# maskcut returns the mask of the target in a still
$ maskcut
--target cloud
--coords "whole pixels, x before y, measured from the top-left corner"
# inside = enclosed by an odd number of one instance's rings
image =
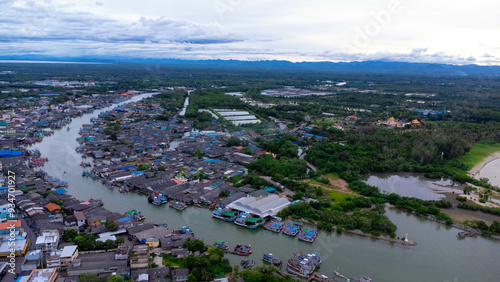
[[[135,21],[130,22],[97,16],[88,12],[67,12],[64,7],[58,6],[50,1],[48,5],[34,4],[35,8],[22,5],[9,7],[10,12],[5,14],[0,21],[0,38],[14,41],[23,40],[45,41],[50,40],[57,44],[58,40],[73,40],[103,42],[115,42],[119,43],[128,42],[140,42],[163,43],[174,42],[198,44],[220,44],[243,41],[245,37],[240,34],[226,30],[222,25],[215,23],[201,24],[187,21],[173,20],[165,17],[155,18],[142,17]]]

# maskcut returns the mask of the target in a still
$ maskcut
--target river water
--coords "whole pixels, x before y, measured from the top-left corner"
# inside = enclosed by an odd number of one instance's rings
[[[485,165],[479,172],[476,178],[488,178],[491,185],[498,186],[500,187],[500,160],[494,160]]]
[[[43,142],[35,145],[49,161],[43,168],[51,175],[69,182],[68,192],[80,200],[87,200],[91,198],[101,198],[105,207],[111,211],[121,213],[133,209],[144,212],[148,222],[159,223],[167,223],[171,229],[186,225],[193,229],[196,237],[210,243],[220,240],[228,242],[230,246],[240,243],[252,244],[253,254],[249,257],[260,265],[263,251],[269,251],[286,261],[294,252],[319,253],[323,262],[318,272],[331,277],[335,269],[347,276],[359,277],[366,275],[377,281],[500,281],[500,268],[496,266],[500,260],[500,242],[479,237],[475,238],[457,239],[456,235],[460,230],[448,227],[398,211],[388,210],[386,214],[398,227],[397,236],[402,237],[408,233],[409,239],[416,241],[418,245],[414,247],[407,247],[347,234],[338,235],[334,233],[320,231],[316,241],[311,244],[280,234],[273,233],[263,229],[249,230],[211,217],[211,212],[207,209],[190,207],[183,211],[178,211],[166,206],[155,206],[148,203],[146,196],[132,193],[121,193],[117,190],[110,189],[91,179],[82,177],[81,155],[74,151],[78,144],[76,140],[80,126],[99,114],[102,110],[73,119],[69,132],[65,129],[57,131],[52,136],[44,138]],[[240,257],[228,255],[232,263],[239,265]]]

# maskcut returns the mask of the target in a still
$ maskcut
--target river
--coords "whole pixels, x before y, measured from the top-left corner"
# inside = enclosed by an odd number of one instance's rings
[[[413,248],[347,234],[338,235],[334,233],[320,231],[316,241],[311,244],[280,234],[273,233],[263,229],[250,230],[212,218],[209,209],[190,207],[183,211],[178,211],[166,206],[155,206],[148,203],[146,196],[132,193],[121,193],[117,190],[107,188],[99,182],[80,176],[83,169],[79,166],[81,155],[76,153],[78,130],[82,124],[90,123],[90,119],[108,108],[73,119],[69,132],[65,129],[56,131],[52,136],[44,138],[43,142],[35,145],[49,161],[44,168],[49,174],[69,182],[68,192],[80,200],[87,200],[91,198],[101,198],[105,207],[111,211],[121,213],[133,209],[144,212],[148,222],[159,223],[167,222],[171,229],[186,225],[192,228],[197,238],[202,239],[208,244],[220,240],[227,241],[231,247],[238,243],[252,244],[253,254],[249,257],[260,265],[263,251],[269,251],[286,261],[294,252],[301,251],[308,253],[320,253],[323,263],[318,272],[332,277],[334,268],[347,276],[359,277],[366,275],[377,281],[500,281],[500,268],[496,266],[500,260],[499,242],[480,237],[461,239],[457,239],[456,235],[460,230],[444,226],[437,223],[398,211],[388,210],[386,214],[398,227],[397,236],[402,237],[408,232],[410,238],[419,244]],[[239,264],[241,257],[227,255],[233,264]],[[133,98],[134,101],[148,95]]]
[[[500,159],[498,159],[490,162],[483,167],[479,172],[476,177],[477,178],[488,178],[491,185],[498,186],[500,187]]]

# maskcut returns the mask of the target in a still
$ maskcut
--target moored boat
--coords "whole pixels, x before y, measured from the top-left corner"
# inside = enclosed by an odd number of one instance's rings
[[[242,212],[242,213],[238,215],[238,216],[234,222],[237,225],[251,229],[255,229],[259,226],[263,225],[263,219],[259,216],[252,213],[253,214],[247,214],[249,213]]]
[[[288,272],[301,277],[308,278],[313,274],[314,270],[320,266],[321,262],[320,256],[317,254],[311,254],[295,253],[287,262],[287,270]]]
[[[470,237],[476,234],[474,233],[476,232],[470,231],[466,231],[462,232],[459,232],[457,235],[457,237],[461,238]]]
[[[282,227],[282,233],[291,236],[295,236],[299,233],[300,229],[300,226],[295,223],[291,222],[290,222],[286,224]]]
[[[158,191],[156,191],[149,195],[148,200],[151,203],[155,205],[161,205],[167,203],[167,197],[162,193]]]
[[[231,209],[229,208],[218,208],[212,212],[212,216],[215,218],[221,219],[221,220],[233,222],[237,218],[238,214],[238,212],[236,211],[231,211]]]
[[[262,260],[265,262],[269,263],[276,266],[281,266],[282,264],[282,260],[274,257],[272,253],[264,252]]]
[[[299,233],[299,240],[312,243],[315,239],[317,236],[317,231],[316,229],[302,228]]]
[[[366,276],[361,276],[359,280],[361,282],[372,282],[372,279]]]
[[[141,212],[136,211],[138,210],[133,210],[125,212],[125,216],[129,216],[133,218],[133,219],[140,220],[144,220],[146,218],[144,214]]]
[[[242,260],[240,264],[242,265],[244,269],[253,267],[255,264],[256,263],[252,260]]]
[[[251,245],[241,244],[239,244],[234,247],[234,253],[235,251],[237,255],[244,256],[250,255],[252,252],[252,250]]]
[[[215,244],[214,242],[214,246],[224,251],[225,251],[229,250],[229,246],[227,245],[228,244],[219,240]]]
[[[169,202],[169,206],[175,209],[180,210],[184,210],[187,206],[184,202],[174,201],[173,200]]]
[[[275,219],[271,219],[271,220],[267,222],[264,226],[264,228],[270,231],[277,232],[281,232],[283,227],[283,223],[282,222]]]

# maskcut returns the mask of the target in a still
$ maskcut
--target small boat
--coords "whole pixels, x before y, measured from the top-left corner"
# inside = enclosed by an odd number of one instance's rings
[[[181,234],[194,235],[194,234],[190,228],[185,226],[183,226],[183,227],[177,230],[172,231],[172,234]]]
[[[244,269],[253,267],[255,264],[256,263],[252,260],[242,260],[240,264],[242,265]]]
[[[264,225],[264,228],[270,231],[275,232],[281,232],[283,227],[283,223],[275,219],[272,219]]]
[[[239,244],[234,247],[234,253],[235,251],[237,255],[243,256],[247,256],[251,254],[252,252],[252,250],[251,245]]]
[[[70,131],[70,127],[67,127],[67,131]]]
[[[471,231],[465,231],[463,232],[459,232],[457,235],[458,238],[461,238],[470,237],[476,234],[475,232]]]
[[[169,202],[169,206],[175,209],[180,210],[184,210],[187,206],[184,202],[174,201],[173,200]]]
[[[238,215],[238,216],[234,222],[237,225],[251,229],[255,229],[260,226],[262,226],[264,222],[262,218],[259,216],[252,213],[253,214],[247,214],[249,213],[242,212],[242,213]]]
[[[283,226],[282,229],[282,233],[291,236],[295,236],[299,233],[300,229],[300,225],[297,224],[292,222],[293,223],[288,223]]]
[[[219,240],[215,244],[214,242],[214,246],[224,251],[225,251],[229,250],[229,246],[227,245],[228,244]]]
[[[287,262],[287,271],[295,275],[305,278],[309,278],[313,274],[314,270],[320,266],[321,260],[319,254],[305,254],[301,253],[295,253]]]
[[[212,216],[215,218],[217,218],[225,221],[234,222],[238,215],[238,212],[236,211],[231,211],[231,209],[229,208],[218,208],[212,212]]]
[[[316,272],[314,272],[314,276],[315,276],[317,281],[329,281],[329,280],[328,276],[320,274]]]
[[[276,266],[281,266],[282,264],[282,260],[274,257],[272,253],[264,252],[262,260],[265,262],[269,263]]]
[[[299,240],[312,243],[315,239],[317,236],[317,230],[315,229],[304,228],[300,230],[299,235]]]
[[[146,218],[144,214],[141,212],[139,212],[135,210],[133,210],[125,212],[125,216],[129,216],[133,218],[133,219],[140,220],[144,220]]]
[[[372,279],[366,276],[361,276],[359,280],[361,282],[372,282]]]
[[[334,270],[334,275],[335,275],[340,278],[347,279],[349,279],[338,272],[339,271]]]

